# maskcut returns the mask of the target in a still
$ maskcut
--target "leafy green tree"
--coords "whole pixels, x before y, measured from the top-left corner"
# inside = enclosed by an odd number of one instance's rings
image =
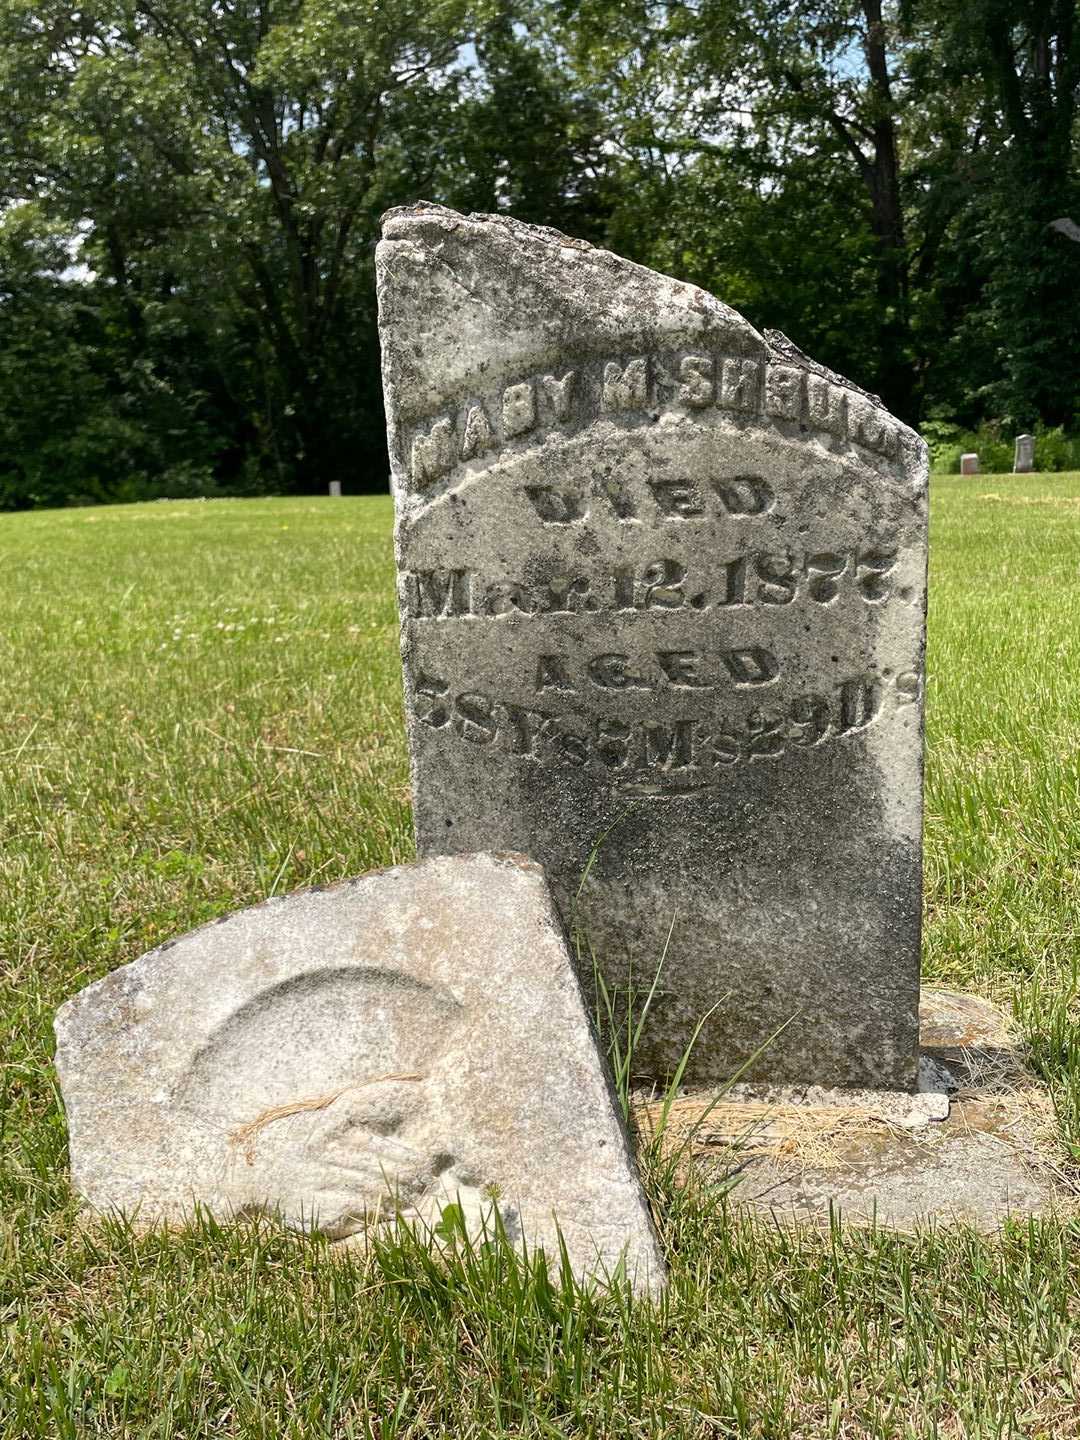
[[[899,131],[905,104],[905,88],[895,80],[892,50],[900,39],[878,0],[704,0],[692,5],[676,0],[564,0],[562,11],[568,50],[611,98],[611,112],[625,144],[676,184],[697,187],[701,173],[737,175],[740,194],[723,212],[724,227],[799,212],[807,263],[791,276],[800,281],[853,264],[845,280],[872,284],[874,306],[855,305],[859,323],[874,326],[872,354],[852,331],[856,378],[880,391],[899,413],[912,417],[918,404],[908,338],[908,251],[901,188]],[[846,213],[847,237],[831,268],[827,255],[808,253],[836,231],[835,218]],[[761,237],[795,260],[788,236],[777,228]],[[818,171],[821,225],[813,224],[813,185],[807,186],[810,170]],[[809,347],[815,335],[794,333],[792,338]],[[782,192],[788,192],[788,204],[770,203]]]
[[[262,467],[273,484],[321,489],[331,477],[354,485],[366,459],[375,485],[382,477],[371,253],[378,214],[389,202],[409,196],[417,158],[403,156],[394,136],[406,132],[425,149],[436,150],[467,29],[465,0],[242,0],[236,4],[159,0],[107,7],[89,18],[60,4],[31,12],[19,1],[6,0],[7,82],[26,102],[21,138],[24,183],[61,222],[86,229],[84,260],[115,288],[136,359],[147,355],[148,311],[162,305],[178,323],[196,326],[206,360],[218,371],[217,392],[247,413]]]
[[[1076,13],[1066,0],[585,0],[107,0],[90,12],[51,1],[0,0],[0,440],[0,505],[214,490],[382,488],[385,462],[371,257],[382,210],[424,197],[556,226],[703,285],[872,390],[906,417],[969,425],[1067,424],[1077,413],[1080,310],[1064,301],[1080,289],[1080,248],[1054,222],[1078,218]]]
[[[1080,172],[1077,139],[1077,105],[1080,94],[1080,35],[1075,0],[911,0],[904,13],[916,36],[923,119],[918,137],[923,185],[915,198],[923,226],[941,237],[932,247],[937,273],[924,272],[923,311],[929,319],[924,344],[947,356],[943,387],[931,386],[934,408],[971,423],[991,415],[1013,428],[1029,428],[1040,418],[1051,424],[1074,421],[1080,409],[1080,385],[1075,358],[1080,351],[1080,310],[1071,299],[1080,293],[1080,249],[1052,225],[1062,217],[1080,217]]]
[[[211,488],[216,439],[193,376],[183,374],[189,355],[182,344],[172,366],[133,353],[123,307],[114,287],[90,278],[64,279],[72,262],[67,237],[48,224],[32,204],[10,208],[0,226],[0,508],[205,492]],[[154,334],[160,323],[151,311],[146,327],[150,347],[163,338]]]
[[[1077,195],[1076,0],[898,0],[563,0],[559,10],[565,46],[586,86],[602,97],[628,174],[612,232],[646,259],[659,259],[724,293],[760,324],[772,324],[870,388],[908,419],[946,415],[972,425],[992,416],[1013,427],[1068,421],[1076,414],[1079,310],[1061,299],[1078,291],[1080,251],[1053,222],[1080,213]],[[643,194],[645,224],[633,210]]]
[[[466,104],[457,112],[461,148],[454,172],[446,174],[448,201],[465,209],[509,213],[527,222],[551,225],[582,238],[601,239],[609,213],[616,202],[612,159],[605,151],[605,113],[590,91],[574,84],[543,15],[543,6],[519,1],[498,4],[478,28],[475,37],[476,71]]]

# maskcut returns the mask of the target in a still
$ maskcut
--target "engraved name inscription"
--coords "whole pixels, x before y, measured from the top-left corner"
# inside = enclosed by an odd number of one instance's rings
[[[542,701],[533,707],[512,703],[483,690],[454,691],[444,678],[421,670],[412,676],[416,718],[422,725],[475,747],[494,747],[540,766],[563,766],[602,774],[627,787],[679,793],[718,784],[716,772],[739,764],[780,757],[788,750],[811,750],[832,739],[860,733],[887,715],[915,703],[920,695],[921,677],[914,669],[888,679],[865,673],[842,680],[827,692],[804,694],[782,705],[729,708],[713,716],[679,717],[661,722],[624,720],[592,714],[586,708],[554,709]]]
[[[490,464],[515,442],[534,443],[548,433],[571,432],[601,418],[620,423],[652,423],[668,409],[697,414],[713,410],[819,431],[892,460],[899,454],[901,434],[898,424],[868,397],[798,366],[705,352],[678,351],[599,361],[560,371],[524,376],[470,400],[455,411],[430,418],[406,431],[404,456],[412,486],[422,490],[464,463]]]
[[[886,602],[892,593],[891,574],[898,562],[897,551],[869,544],[853,549],[803,551],[759,550],[715,562],[709,582],[692,578],[690,567],[668,555],[637,568],[617,567],[605,575],[556,575],[532,586],[517,580],[490,582],[468,569],[404,571],[401,577],[403,611],[410,620],[519,616],[539,617],[563,614],[610,614],[691,609],[698,612],[786,606],[802,600],[829,607],[848,593],[871,607]]]

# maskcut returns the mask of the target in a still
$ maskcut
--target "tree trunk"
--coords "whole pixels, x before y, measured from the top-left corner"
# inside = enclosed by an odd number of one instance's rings
[[[861,169],[871,198],[872,225],[877,245],[877,293],[882,312],[880,387],[886,404],[904,419],[915,420],[916,403],[914,370],[908,352],[908,283],[906,241],[901,196],[895,109],[889,72],[881,0],[861,0],[866,27],[865,50],[870,80],[872,104],[872,159]]]

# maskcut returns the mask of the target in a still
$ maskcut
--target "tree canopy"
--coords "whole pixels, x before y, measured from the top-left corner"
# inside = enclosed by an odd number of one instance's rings
[[[1080,404],[1080,246],[1056,220],[1080,218],[1077,104],[1080,58],[1075,0],[424,0],[108,0],[87,12],[48,1],[0,0],[0,77],[8,103],[0,120],[0,507],[199,493],[381,489],[386,481],[372,266],[380,212],[422,198],[555,226],[700,284],[883,398],[911,422],[1074,424]]]

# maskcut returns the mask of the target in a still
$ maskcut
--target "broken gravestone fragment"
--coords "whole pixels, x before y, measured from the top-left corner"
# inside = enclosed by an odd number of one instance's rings
[[[344,1240],[397,1213],[435,1226],[446,1204],[459,1204],[474,1234],[492,1230],[496,1205],[509,1236],[558,1258],[557,1223],[577,1275],[602,1278],[623,1258],[637,1288],[656,1290],[664,1272],[645,1201],[542,870],[520,856],[473,854],[402,866],[332,887],[269,900],[160,947],[75,995],[57,1014],[57,1062],[69,1124],[73,1186],[97,1211],[122,1210],[142,1221],[181,1221],[197,1202],[219,1216],[276,1211],[289,1226]]]
[[[544,864],[565,919],[586,936],[610,985],[646,991],[662,958],[663,970],[636,1060],[637,1075],[670,1075],[701,1017],[709,1015],[686,1078],[722,1082],[766,1045],[744,1080],[914,1090],[917,1081],[927,460],[925,444],[877,401],[702,291],[546,229],[421,204],[386,215],[377,263],[384,383],[394,492],[404,674],[418,848],[426,855],[491,847],[524,851]]]

